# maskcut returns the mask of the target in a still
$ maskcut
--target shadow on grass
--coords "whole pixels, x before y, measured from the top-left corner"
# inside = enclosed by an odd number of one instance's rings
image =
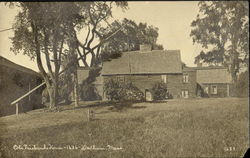
[[[165,100],[156,100],[154,101],[117,101],[101,101],[85,102],[88,104],[83,104],[78,107],[74,107],[74,102],[73,102],[69,105],[70,104],[59,103],[61,104],[57,107],[56,112],[68,111],[73,110],[90,108],[101,107],[110,107],[107,109],[113,112],[120,112],[124,111],[128,109],[139,109],[146,108],[146,106],[133,106],[134,104],[139,103],[148,103],[153,104],[162,103],[166,103],[169,101]],[[108,111],[102,111],[102,112],[95,113],[98,114],[108,113]],[[44,108],[44,111],[48,111],[48,109]]]
[[[109,108],[109,110],[118,112],[121,111],[128,109],[137,109],[146,108],[146,106],[133,106],[133,104],[137,103],[141,103],[139,102],[133,102],[129,101],[125,101],[123,102],[118,102],[114,103],[112,107]]]
[[[136,102],[130,101],[119,101],[121,102],[113,101],[100,101],[98,102],[91,103],[88,105],[81,105],[78,107],[68,107],[60,109],[60,111],[74,110],[79,109],[89,108],[100,107],[111,107],[107,109],[113,111],[122,111],[126,109],[137,109],[146,108],[146,106],[133,106],[133,104],[137,103],[141,103],[137,101]],[[99,114],[102,113],[108,113],[108,111],[103,111],[105,112],[99,112]]]
[[[152,101],[147,101],[147,103],[167,103],[169,101],[167,100],[156,100]]]
[[[73,107],[75,106],[71,104],[71,105],[70,107],[62,108],[61,107],[61,111],[66,111],[70,110],[83,109],[87,108],[100,107],[104,107],[111,106],[114,104],[110,101],[97,101],[99,102],[94,102],[87,105],[81,105],[77,107]]]

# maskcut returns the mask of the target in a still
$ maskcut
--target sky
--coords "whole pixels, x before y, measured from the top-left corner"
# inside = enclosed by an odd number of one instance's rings
[[[158,1],[149,1],[151,2],[144,1],[136,2],[130,1],[128,4],[130,9],[123,11],[119,8],[114,8],[113,13],[113,18],[121,20],[124,18],[130,19],[136,21],[137,23],[142,22],[159,28],[159,35],[157,43],[164,45],[164,49],[171,50],[181,50],[181,60],[189,66],[194,66],[194,58],[200,53],[201,48],[198,44],[193,45],[192,39],[189,35],[191,30],[191,23],[196,17],[198,13],[198,1]],[[20,65],[27,67],[36,71],[39,71],[35,62],[30,60],[26,55],[20,54],[15,55],[14,53],[9,50],[12,44],[9,38],[13,36],[13,30],[8,31],[0,32],[0,55]],[[0,30],[11,28],[14,21],[15,16],[18,12],[18,10],[14,8],[9,8],[5,6],[3,2],[0,2]]]

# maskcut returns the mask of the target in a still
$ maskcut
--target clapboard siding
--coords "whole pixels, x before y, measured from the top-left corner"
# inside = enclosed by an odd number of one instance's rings
[[[170,74],[172,75],[167,75],[167,85],[169,93],[175,98],[177,98],[181,97],[182,79],[182,74]]]
[[[208,86],[208,97],[227,97],[228,95],[228,85],[230,89],[230,91],[229,96],[232,93],[231,90],[232,89],[231,84],[223,83],[214,83],[210,84],[210,83],[208,84],[201,84],[201,86],[204,90],[206,86],[207,88]],[[210,93],[212,92],[212,86],[217,86],[217,94],[214,94]]]
[[[189,92],[189,97],[193,97],[192,98],[197,96],[197,86],[196,75],[196,71],[185,71],[184,69],[183,74],[183,75],[186,74],[188,75],[188,81],[187,83],[182,83],[182,89],[184,90],[188,90]],[[183,82],[183,80],[181,81]]]
[[[120,77],[124,77],[126,83],[127,82],[131,82],[137,87],[138,87],[144,94],[146,89],[152,89],[155,84],[162,81],[162,79],[161,75],[167,75],[167,87],[170,94],[175,98],[180,98],[181,96],[181,90],[188,88],[188,89],[190,92],[190,96],[195,97],[196,93],[196,83],[197,82],[193,81],[189,83],[183,83],[182,80],[183,79],[182,74],[150,74],[148,75],[115,75],[103,76],[104,78],[104,82],[110,79],[117,80],[119,76]],[[192,72],[192,78],[194,77],[195,80],[195,73],[193,74]]]
[[[15,100],[25,94],[31,89],[35,87],[40,84],[41,84],[42,80],[41,77],[36,75],[36,73],[29,73],[30,70],[22,71],[24,69],[23,67],[19,68],[18,65],[6,66],[2,64],[0,64],[0,113],[0,117],[3,116],[10,115],[15,113],[15,105],[11,105],[11,102]],[[41,95],[43,87],[41,87],[29,96],[19,101],[19,112],[24,112],[41,107]]]

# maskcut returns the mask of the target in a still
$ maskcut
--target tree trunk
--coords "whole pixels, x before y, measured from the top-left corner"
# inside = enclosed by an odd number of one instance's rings
[[[48,87],[47,85],[47,88],[49,96],[49,100],[50,104],[49,105],[49,109],[53,109],[56,105],[55,96],[55,91],[53,87],[54,86],[50,86]]]
[[[78,79],[77,72],[75,72],[74,75],[74,93],[75,107],[78,107],[79,105],[79,96],[78,83]]]
[[[55,79],[53,83],[50,83],[52,84],[46,82],[47,89],[49,96],[49,100],[50,104],[49,105],[49,109],[53,109],[57,107],[58,103],[58,83],[57,78],[56,81]]]
[[[54,92],[55,90],[54,97],[55,103],[55,107],[57,107],[58,103],[59,92],[58,89],[58,73],[55,77],[54,86]]]

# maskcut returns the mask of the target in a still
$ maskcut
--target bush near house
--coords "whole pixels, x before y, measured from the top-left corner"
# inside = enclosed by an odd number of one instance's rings
[[[124,97],[122,98],[123,100],[136,101],[142,101],[144,99],[144,95],[136,86],[131,83],[127,83],[122,85],[122,90],[120,91],[120,95]]]
[[[104,83],[104,91],[106,95],[107,98],[112,101],[115,100],[119,100],[121,99],[119,95],[119,91],[121,88],[119,87],[121,87],[119,83],[112,79],[108,80]]]
[[[104,85],[104,92],[105,92],[108,99],[112,101],[142,101],[144,98],[144,96],[142,92],[135,86],[131,83],[123,83],[116,81],[112,79],[108,80],[107,80]]]
[[[152,95],[154,100],[163,100],[167,99],[169,95],[168,94],[167,88],[167,84],[166,84],[162,82],[157,82],[153,87],[151,91]]]

